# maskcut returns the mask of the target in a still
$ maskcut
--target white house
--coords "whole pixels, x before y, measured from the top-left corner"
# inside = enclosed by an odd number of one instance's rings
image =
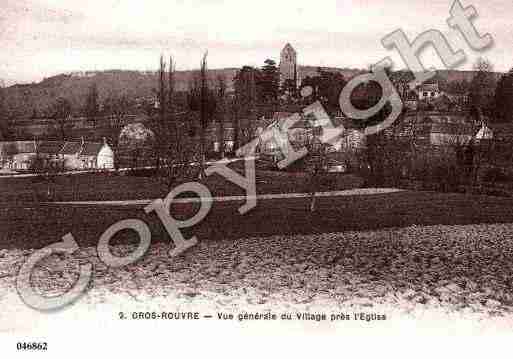
[[[63,147],[59,152],[60,157],[63,159],[65,168],[72,169],[114,169],[114,152],[104,139],[103,143],[91,142],[87,142],[83,140],[80,142],[65,142]]]
[[[87,142],[82,139],[81,141],[22,141],[0,142],[0,168],[7,168],[13,170],[21,170],[25,171],[32,170],[35,166],[40,165],[71,170],[82,169],[114,169],[114,153],[111,147],[107,143],[105,139],[103,143],[93,142]]]
[[[484,140],[492,140],[494,137],[493,131],[488,127],[487,127],[485,123],[483,122],[481,127],[479,131],[477,133],[475,137],[477,141]]]
[[[97,163],[97,168],[109,169],[113,169],[114,167],[114,152],[110,146],[109,146],[105,140],[104,141],[104,142],[97,154],[97,158],[96,165]]]

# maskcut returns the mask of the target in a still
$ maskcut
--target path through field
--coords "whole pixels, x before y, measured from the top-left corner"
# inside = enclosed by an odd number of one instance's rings
[[[308,198],[312,195],[308,193],[284,193],[282,194],[259,194],[255,196],[217,196],[209,198],[201,198],[197,197],[189,198],[176,198],[172,203],[188,203],[211,202],[227,202],[244,201],[248,199],[264,200],[281,199],[287,199]],[[391,188],[360,188],[341,191],[318,192],[314,195],[317,197],[329,197],[352,196],[372,195],[402,192],[404,190]],[[56,202],[50,202],[46,204],[61,205],[109,205],[118,206],[141,205],[147,205],[155,200],[143,199],[141,200],[102,201],[78,201]]]

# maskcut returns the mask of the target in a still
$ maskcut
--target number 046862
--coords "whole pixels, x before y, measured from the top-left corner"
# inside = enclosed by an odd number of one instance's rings
[[[22,351],[46,351],[48,346],[49,345],[45,342],[18,342],[17,345],[17,350]]]

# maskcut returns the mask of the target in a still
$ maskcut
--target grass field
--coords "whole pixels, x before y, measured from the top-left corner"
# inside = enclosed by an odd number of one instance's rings
[[[37,177],[16,178],[0,177],[0,203],[17,203],[59,201],[126,200],[164,198],[170,190],[163,179],[156,177],[142,177],[109,173],[98,173],[96,174],[80,174],[56,176],[49,182]],[[309,176],[303,173],[292,173],[275,171],[257,170],[256,177],[256,187],[258,193],[281,193],[308,192]],[[361,187],[363,183],[362,179],[353,175],[327,174],[317,190],[321,191],[342,190]],[[245,195],[244,190],[216,173],[202,181],[211,191],[214,196]],[[235,165],[238,172],[245,173],[239,166]],[[50,189],[50,196],[46,195]]]
[[[276,235],[307,234],[368,230],[386,228],[443,224],[447,225],[464,224],[513,223],[513,199],[496,197],[426,192],[400,192],[390,194],[321,198],[318,202],[318,210],[312,214],[308,210],[308,199],[260,200],[256,209],[242,216],[236,211],[242,202],[215,203],[209,215],[199,225],[183,231],[187,236],[196,235],[200,241]],[[39,248],[58,241],[68,232],[72,232],[80,246],[95,246],[102,233],[111,225],[120,220],[131,218],[140,218],[150,225],[152,232],[152,241],[169,241],[168,236],[155,214],[146,214],[141,206],[96,206],[40,205],[26,203],[15,206],[3,206],[0,218],[0,248]],[[198,204],[175,204],[172,208],[173,215],[179,218],[189,218],[197,209]],[[128,231],[119,233],[113,243],[132,241],[136,235]]]
[[[5,307],[20,305],[14,288],[17,272],[31,251],[60,241],[70,231],[81,248],[74,255],[78,261],[88,260],[95,265],[94,283],[86,301],[95,302],[113,300],[114,295],[126,295],[139,303],[143,297],[159,301],[167,308],[184,303],[207,303],[210,310],[241,307],[310,310],[313,306],[339,311],[363,309],[395,316],[413,313],[421,318],[425,313],[452,312],[462,313],[475,320],[504,317],[508,329],[512,327],[513,294],[511,278],[513,198],[478,195],[404,191],[383,194],[319,197],[316,213],[309,212],[309,198],[260,199],[256,208],[243,216],[237,212],[243,201],[215,202],[208,216],[195,227],[182,230],[186,238],[196,236],[200,243],[175,259],[169,259],[170,238],[155,213],[146,214],[142,205],[105,205],[53,204],[29,200],[30,191],[45,191],[45,183],[4,179],[0,182],[15,193],[3,193],[0,220],[0,283],[10,295],[0,295]],[[61,177],[54,185],[62,187],[59,200],[146,199],[166,196],[164,185],[153,178],[123,176],[85,175],[85,177]],[[117,221],[139,218],[149,225],[152,235],[151,251],[141,261],[122,269],[108,268],[100,263],[95,249],[103,232]],[[34,277],[41,291],[51,293],[58,288],[69,288],[75,277],[65,260],[54,257],[48,261],[57,261],[55,265],[43,265]],[[305,175],[259,171],[257,187],[259,193],[302,192],[307,180]],[[135,247],[120,245],[139,243],[134,232],[122,231],[111,242],[114,253],[123,257]],[[211,178],[207,184],[215,195],[243,194],[242,190],[226,184],[223,178]],[[171,208],[173,216],[181,219],[190,218],[198,209],[198,203],[174,203]],[[318,190],[354,188],[358,179],[338,175],[339,182],[324,183]],[[70,198],[69,186],[73,179],[83,186],[79,198]]]

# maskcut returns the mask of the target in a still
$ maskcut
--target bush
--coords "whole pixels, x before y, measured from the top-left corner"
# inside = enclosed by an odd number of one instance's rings
[[[488,196],[505,197],[511,197],[510,193],[509,193],[506,191],[498,189],[488,189],[484,191],[484,194]]]
[[[157,172],[157,170],[153,168],[149,168],[151,169],[131,169],[126,173],[130,176],[139,177],[152,177],[156,176]]]
[[[511,181],[511,177],[507,174],[505,172],[503,169],[495,167],[495,168],[488,169],[483,176],[483,181],[486,182],[506,182]]]

